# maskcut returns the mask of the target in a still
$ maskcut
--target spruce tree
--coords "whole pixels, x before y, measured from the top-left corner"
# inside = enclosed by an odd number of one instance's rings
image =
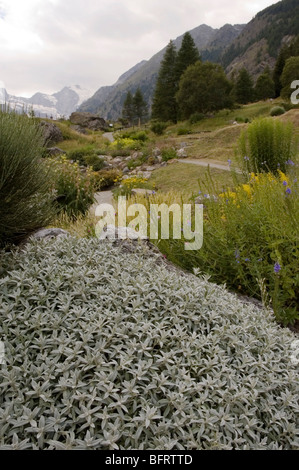
[[[289,46],[286,45],[282,47],[279,53],[275,66],[273,74],[273,78],[275,85],[275,97],[279,97],[282,89],[281,78],[286,62],[290,57],[294,57],[299,55],[299,34],[292,42]]]
[[[191,35],[188,31],[183,38],[181,47],[178,52],[176,62],[176,72],[177,84],[179,84],[180,79],[183,74],[187,68],[191,65],[195,64],[200,58],[199,52]]]
[[[141,88],[138,88],[135,94],[133,99],[134,113],[134,117],[138,122],[139,125],[146,117],[147,115],[147,104],[140,89]]]
[[[162,121],[169,121],[176,122],[177,118],[177,107],[175,98],[176,88],[176,75],[175,70],[176,64],[177,52],[173,41],[170,41],[166,49],[161,65],[158,76],[153,100],[152,111],[152,118]]]
[[[134,106],[134,100],[131,91],[128,91],[128,92],[125,99],[122,111],[122,117],[126,120],[128,121],[129,125],[132,125],[134,118],[135,113]]]
[[[288,52],[288,48],[289,47],[285,46],[280,50],[280,52],[277,59],[273,73],[273,77],[275,88],[275,97],[279,97],[281,92],[282,87],[280,79],[285,65],[286,59],[289,57]]]
[[[247,70],[244,68],[240,70],[235,84],[234,93],[237,103],[242,104],[246,104],[253,101],[254,97],[254,84],[252,79],[250,75]]]
[[[255,96],[257,100],[265,100],[269,98],[274,98],[275,96],[275,87],[273,79],[271,78],[270,71],[269,67],[267,67],[263,73],[258,77],[255,88]]]

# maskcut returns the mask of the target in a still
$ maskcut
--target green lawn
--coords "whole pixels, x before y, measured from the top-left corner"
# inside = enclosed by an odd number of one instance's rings
[[[192,164],[174,163],[153,172],[152,176],[150,179],[150,183],[155,184],[157,189],[161,192],[176,191],[185,193],[190,195],[198,193],[199,189],[199,179],[204,179],[208,174],[208,169],[203,167],[197,166]],[[214,181],[218,184],[220,188],[227,185],[233,186],[233,181],[231,173],[228,171],[216,169],[210,169],[210,173]]]

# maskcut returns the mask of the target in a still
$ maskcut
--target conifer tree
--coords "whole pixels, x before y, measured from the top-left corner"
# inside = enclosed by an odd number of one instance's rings
[[[139,125],[146,117],[147,115],[147,104],[140,89],[141,88],[138,88],[134,96],[133,101],[134,113],[134,117],[137,121]]]
[[[134,100],[131,91],[128,91],[128,92],[125,99],[122,112],[122,117],[126,120],[128,121],[129,125],[131,125],[133,123],[135,111],[134,110]]]
[[[252,79],[250,75],[247,70],[244,68],[240,70],[235,84],[234,93],[237,103],[242,104],[246,104],[253,101],[254,97],[254,84]]]
[[[280,79],[285,65],[286,60],[288,56],[288,50],[287,46],[284,46],[280,51],[275,65],[273,73],[273,77],[275,88],[275,97],[279,97],[281,92],[282,87]]]
[[[273,79],[271,77],[270,70],[268,66],[263,73],[258,77],[255,87],[255,96],[257,100],[265,100],[269,98],[274,98],[275,96],[275,87]]]
[[[176,75],[175,70],[176,64],[177,52],[173,41],[170,41],[166,49],[161,65],[158,76],[153,100],[152,111],[152,118],[163,121],[169,121],[176,122],[177,118],[177,107],[175,98],[176,88]]]
[[[187,68],[191,65],[195,64],[200,58],[199,52],[191,35],[188,31],[183,38],[181,47],[178,52],[176,62],[176,73],[177,83],[179,83],[181,77]]]

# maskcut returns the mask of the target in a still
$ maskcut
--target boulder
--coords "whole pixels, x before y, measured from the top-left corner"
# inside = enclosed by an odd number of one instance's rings
[[[41,229],[31,235],[30,238],[38,239],[41,240],[45,240],[57,238],[63,238],[71,236],[68,232],[62,229],[58,228],[51,228],[49,229]]]
[[[40,123],[42,129],[44,140],[44,144],[47,146],[51,146],[55,144],[64,140],[62,133],[58,126],[57,127],[54,123],[42,120]]]
[[[154,194],[155,192],[155,191],[147,189],[141,188],[133,188],[131,192],[132,196],[138,195],[145,196],[149,196]]]
[[[188,155],[187,154],[184,148],[182,148],[178,150],[177,153],[178,158],[187,158]]]
[[[80,126],[83,128],[87,128],[91,130],[97,131],[100,130],[104,130],[107,128],[107,124],[105,120],[99,116],[98,115],[86,112],[73,112],[70,117],[70,120],[72,124]]]

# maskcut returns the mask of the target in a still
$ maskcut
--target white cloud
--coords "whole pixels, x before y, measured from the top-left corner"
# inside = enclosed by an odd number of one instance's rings
[[[1,78],[6,84],[9,92],[14,94],[57,91],[65,85],[76,83],[94,90],[103,85],[109,85],[116,81],[119,76],[142,59],[147,59],[167,45],[170,40],[199,25],[205,23],[213,27],[220,27],[226,23],[242,23],[250,21],[254,14],[271,4],[271,0],[242,1],[234,0],[89,0],[0,0],[0,36]]]

